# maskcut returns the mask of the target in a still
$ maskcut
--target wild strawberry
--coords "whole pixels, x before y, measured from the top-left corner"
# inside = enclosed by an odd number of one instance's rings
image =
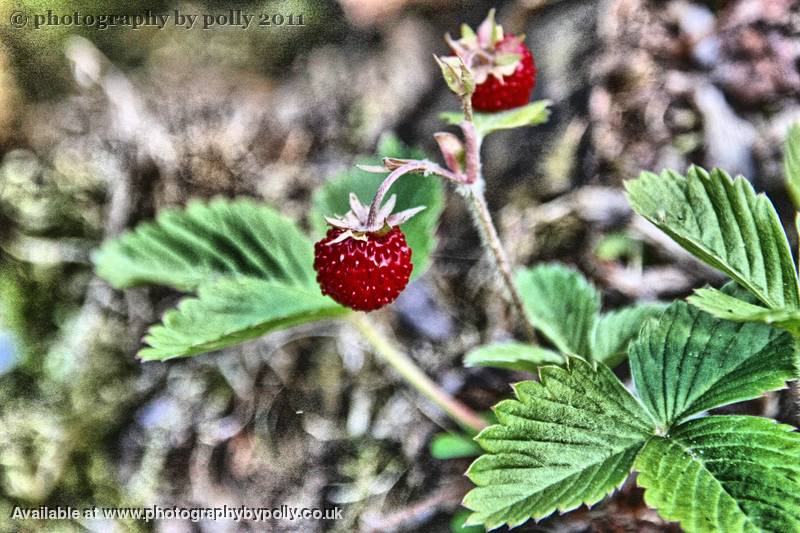
[[[493,112],[514,108],[527,104],[536,81],[536,69],[533,56],[528,48],[523,42],[525,36],[503,35],[503,29],[494,21],[494,10],[491,10],[486,20],[480,25],[476,34],[466,25],[462,26],[462,36],[458,41],[454,40],[448,35],[446,39],[456,55],[461,58],[473,74],[475,85],[472,101],[473,108],[478,111]]]
[[[364,233],[361,237],[351,236],[337,242],[337,238],[348,230],[332,227],[328,232],[326,238],[316,243],[314,268],[317,272],[317,279],[323,294],[331,296],[334,300],[343,305],[359,311],[370,311],[378,309],[394,301],[406,286],[412,273],[411,251],[402,232],[399,227],[393,227],[387,232]]]
[[[507,48],[521,57],[512,73],[499,78],[492,74],[482,83],[476,85],[472,98],[472,104],[474,109],[479,111],[494,112],[522,106],[529,102],[531,93],[535,85],[536,73],[533,57],[527,46],[513,35],[509,35],[496,44],[498,50]]]
[[[358,311],[373,311],[393,302],[407,285],[413,268],[411,261],[412,252],[399,225],[424,208],[416,208],[390,215],[396,199],[393,195],[371,222],[368,208],[362,204],[355,195],[350,195],[351,212],[340,218],[326,218],[331,226],[325,238],[315,244],[315,256],[314,267],[322,293],[329,296],[339,303]]]

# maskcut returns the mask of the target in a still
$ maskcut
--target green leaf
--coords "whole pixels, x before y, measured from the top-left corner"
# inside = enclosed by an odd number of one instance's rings
[[[770,308],[797,308],[799,302],[797,277],[788,242],[779,218],[772,204],[763,194],[757,195],[748,181],[740,177],[733,180],[723,171],[716,169],[709,174],[698,167],[691,167],[686,178],[672,171],[665,171],[659,176],[648,172],[642,173],[639,179],[625,183],[629,199],[634,210],[646,218],[700,259],[721,270],[755,295]]]
[[[800,210],[800,124],[795,124],[789,130],[785,144],[784,153],[784,164],[787,187],[796,209]]]
[[[626,232],[615,232],[603,236],[595,246],[594,252],[598,259],[605,261],[617,261],[623,258],[641,258],[642,252],[642,242],[634,238]]]
[[[473,120],[478,135],[482,138],[496,131],[537,125],[547,122],[550,114],[549,107],[552,103],[547,100],[539,100],[515,109],[493,113],[474,113]],[[442,120],[451,125],[459,125],[463,120],[463,114],[459,112],[444,112],[439,115]]]
[[[541,331],[563,354],[576,354],[587,357],[591,356],[590,336],[594,328],[600,306],[600,297],[596,289],[579,273],[562,265],[548,264],[516,272],[515,280],[525,308],[534,327]]]
[[[162,324],[151,327],[144,341],[151,347],[140,350],[139,357],[144,360],[161,360],[182,356],[188,356],[219,349],[256,338],[268,332],[302,323],[338,316],[350,312],[321,294],[316,286],[308,287],[295,286],[254,278],[241,277],[237,278],[221,278],[214,282],[200,286],[198,296],[182,300],[177,308],[165,312]]]
[[[605,314],[598,319],[600,296],[596,289],[578,272],[559,264],[547,264],[519,271],[515,282],[519,290],[525,309],[534,325],[564,354],[576,354],[603,362],[608,366],[614,367],[625,359],[628,345],[646,319],[660,314],[665,307],[660,304],[646,304],[627,308]],[[533,371],[540,365],[549,363],[562,364],[564,360],[561,354],[536,346],[514,342],[494,344],[480,347],[466,354],[465,366],[488,366]]]
[[[434,176],[413,175],[409,174],[399,179],[390,189],[388,195],[397,194],[395,212],[419,206],[426,206],[425,210],[416,215],[401,227],[412,250],[412,262],[414,266],[412,279],[420,275],[427,269],[429,256],[436,244],[435,231],[444,203],[443,187],[440,179]],[[328,229],[324,216],[342,215],[349,210],[349,193],[354,192],[362,202],[369,204],[386,175],[367,172],[355,167],[330,180],[314,194],[311,221],[317,236],[321,237]],[[393,138],[386,138],[379,146],[380,156],[403,158],[422,158],[420,151],[411,151]],[[364,164],[375,165],[380,163],[380,157],[359,160]]]
[[[800,436],[791,426],[781,425],[764,418],[741,416],[712,416],[688,422],[671,431],[667,437],[652,437],[637,456],[635,467],[639,472],[637,483],[646,489],[644,497],[647,504],[656,508],[661,516],[669,520],[678,521],[686,532],[781,532],[800,531]]]
[[[462,434],[444,433],[439,433],[433,437],[430,447],[431,454],[434,458],[442,460],[467,457],[473,457],[481,454],[481,448],[471,437]]]
[[[689,303],[708,313],[720,318],[737,322],[758,322],[774,326],[788,331],[797,337],[800,337],[800,311],[796,309],[771,309],[758,305],[753,304],[719,290],[711,288],[695,289],[694,294],[688,298]]]
[[[466,475],[478,486],[468,493],[462,504],[473,511],[468,524],[484,523],[489,530],[507,523],[511,528],[531,518],[540,519],[557,510],[564,512],[584,504],[593,505],[625,481],[637,453],[653,430],[653,423],[642,407],[606,366],[600,364],[596,372],[590,364],[578,358],[572,358],[569,369],[548,366],[540,369],[541,382],[527,381],[515,385],[516,399],[503,401],[494,408],[500,423],[483,430],[476,439],[487,452],[472,464]]]
[[[469,352],[463,360],[466,367],[482,366],[520,370],[533,372],[540,366],[544,364],[562,364],[565,360],[560,354],[538,346],[516,342],[505,342],[481,346]]]
[[[651,320],[644,325],[638,338],[629,346],[629,358],[633,378],[642,401],[663,430],[685,418],[712,408],[756,397],[766,391],[782,388],[792,376],[795,359],[793,338],[788,334],[761,324],[732,322],[718,319],[678,300],[669,306],[660,320]]]
[[[470,513],[467,509],[461,509],[452,517],[450,524],[450,529],[452,533],[482,533],[486,530],[481,526],[464,526]]]
[[[299,230],[294,223],[267,207],[246,199],[231,201],[219,199],[206,203],[191,201],[184,210],[163,210],[153,222],[141,224],[135,229],[104,243],[94,257],[97,273],[115,287],[126,288],[144,284],[160,284],[187,291],[222,275],[241,275],[270,280],[290,286],[312,286],[314,282],[312,243]]]
[[[665,306],[661,304],[643,304],[629,307],[603,314],[597,322],[591,338],[591,353],[594,359],[604,363],[612,369],[626,359],[629,344],[636,336],[641,328],[642,324],[650,318],[656,317],[664,311]]]
[[[800,212],[795,213],[795,221],[794,219],[795,225],[795,230],[798,235],[800,235]],[[798,249],[798,253],[800,256],[800,249]]]

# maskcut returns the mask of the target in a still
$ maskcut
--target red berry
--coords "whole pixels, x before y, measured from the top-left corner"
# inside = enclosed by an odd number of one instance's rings
[[[361,311],[370,311],[378,309],[394,301],[408,283],[413,267],[411,260],[412,253],[400,228],[396,226],[386,233],[376,232],[363,233],[364,239],[349,236],[337,242],[333,242],[347,230],[340,228],[332,228],[328,230],[326,237],[315,244],[315,255],[314,268],[317,272],[317,280],[324,295],[328,295],[342,305]]]
[[[515,47],[503,51],[520,54],[521,58],[515,71],[510,75],[503,77],[502,81],[491,74],[484,82],[476,86],[472,99],[473,108],[478,111],[493,112],[500,111],[522,106],[527,104],[536,81],[536,69],[533,57],[527,46],[520,41]],[[514,35],[508,35],[498,42],[497,48],[502,50],[504,45],[508,46],[514,39]]]

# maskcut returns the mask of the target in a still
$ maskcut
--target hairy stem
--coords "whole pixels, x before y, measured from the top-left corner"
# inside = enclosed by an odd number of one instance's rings
[[[384,198],[390,187],[403,175],[423,168],[423,162],[419,161],[411,161],[393,170],[381,184],[372,201],[369,211],[367,223],[367,227],[372,227],[376,222],[377,216]]]
[[[471,120],[465,120],[460,124],[465,141],[465,160],[467,183],[472,184],[476,183],[481,178],[480,145],[480,141],[476,130],[474,124]]]
[[[480,154],[481,140],[476,130],[472,120],[471,97],[462,98],[465,120],[460,124],[465,140],[465,154],[467,181],[468,185],[462,188],[466,196],[475,221],[482,236],[493,257],[495,265],[499,272],[512,304],[526,334],[532,342],[536,342],[535,330],[524,308],[521,297],[514,283],[510,264],[506,253],[493,222],[485,198],[483,190],[484,185],[481,173],[481,165]]]
[[[437,175],[458,183],[463,183],[464,179],[450,171],[442,168],[426,160],[411,160],[392,170],[380,186],[374,197],[369,210],[367,224],[368,228],[374,226],[384,198],[391,187],[401,176],[409,173],[420,172]]]
[[[518,290],[514,283],[510,264],[491,217],[482,189],[482,184],[480,180],[476,185],[467,188],[466,196],[475,220],[484,240],[492,254],[494,263],[509,294],[511,302],[527,336],[535,343],[536,337],[534,328],[528,317]]]
[[[466,122],[473,123],[473,111],[471,99],[472,99],[472,93],[468,93],[461,98],[463,111]]]
[[[416,363],[406,354],[397,349],[387,337],[383,334],[361,313],[353,313],[348,316],[348,320],[374,348],[375,352],[412,386],[443,410],[448,416],[469,432],[476,433],[486,427],[487,423],[482,419],[471,409],[447,393],[418,367]]]

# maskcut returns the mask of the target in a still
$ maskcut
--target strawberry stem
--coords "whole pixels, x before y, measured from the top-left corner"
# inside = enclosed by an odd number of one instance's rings
[[[370,206],[367,221],[367,227],[372,228],[376,224],[378,215],[384,198],[393,184],[402,176],[409,173],[416,173],[433,174],[455,182],[461,184],[465,183],[466,177],[462,175],[454,173],[426,160],[411,160],[392,170],[379,187]]]
[[[484,194],[484,182],[481,172],[481,162],[480,157],[481,139],[474,126],[471,107],[471,95],[462,96],[465,120],[460,124],[464,137],[467,186],[460,189],[468,199],[468,205],[485,244],[489,249],[494,259],[494,263],[506,288],[512,304],[526,334],[532,342],[536,342],[535,329],[526,312],[520,295],[514,282],[509,260],[492,219]]]
[[[465,143],[464,142],[466,172],[467,176],[467,183],[470,184],[476,183],[479,179],[481,174],[480,153],[480,141],[470,113],[470,118],[463,121],[460,126],[464,135]],[[464,98],[464,101],[469,101],[469,98]]]
[[[482,180],[477,182],[477,186],[466,187],[466,196],[476,224],[482,235],[484,242],[491,252],[496,267],[509,294],[511,302],[527,336],[533,342],[537,341],[534,328],[524,308],[523,302],[514,282],[510,264],[493,222],[483,193]]]
[[[440,408],[454,421],[470,433],[478,433],[488,425],[476,412],[450,395],[420,369],[418,365],[406,354],[397,349],[389,339],[375,327],[374,321],[368,321],[363,313],[352,313],[346,318],[370,344],[374,348],[375,352],[411,385]]]
[[[473,120],[472,95],[472,93],[468,93],[461,97],[463,111],[466,122],[472,124]]]
[[[371,204],[367,221],[367,227],[371,228],[375,225],[381,205],[386,194],[395,181],[405,174],[424,168],[423,161],[412,161],[402,165],[391,172],[379,187]]]

